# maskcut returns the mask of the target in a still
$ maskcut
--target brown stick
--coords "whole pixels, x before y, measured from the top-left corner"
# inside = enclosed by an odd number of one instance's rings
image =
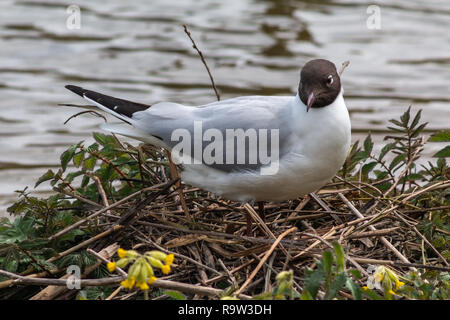
[[[378,237],[391,234],[393,232],[399,229],[399,227],[391,227],[393,228],[389,228],[380,230],[375,230],[366,232],[362,232],[355,234],[345,235],[344,234],[343,239],[358,239],[370,237]],[[330,237],[329,240],[332,240],[339,239],[339,237]]]
[[[178,192],[178,196],[183,210],[187,219],[190,221],[192,221],[188,207],[187,207],[183,192],[183,186],[181,182],[177,167],[176,166],[173,162],[172,160],[171,153],[167,150],[165,150],[166,155],[168,159],[171,175],[173,180],[178,180],[175,184],[175,188],[176,188]]]
[[[386,247],[392,251],[399,259],[406,263],[410,263],[410,261],[399,251],[383,236],[381,236],[380,239]],[[345,196],[340,193],[338,195],[341,199],[349,208],[358,218],[362,218],[364,217],[353,205]],[[367,226],[373,231],[374,231],[378,230],[372,225]]]
[[[214,90],[218,101],[220,101],[220,96],[219,94],[213,78],[209,68],[204,57],[202,53],[197,46],[192,37],[190,32],[187,27],[188,26],[184,24],[183,27],[185,32],[191,41],[193,45],[193,47],[198,53],[201,59],[201,60],[206,68]]]
[[[403,267],[410,267],[427,269],[445,271],[449,272],[450,268],[446,267],[434,266],[427,265],[414,263],[407,263],[396,261],[386,260],[382,260],[356,257],[352,256],[353,259],[359,263],[366,264],[372,264],[387,265]]]
[[[151,191],[157,189],[166,185],[166,183],[161,183],[163,184],[158,184],[138,191],[110,205],[99,210],[87,217],[69,226],[48,238],[48,241],[51,241],[67,233],[88,221],[89,220],[94,218],[103,213],[107,212],[107,211],[120,205],[142,193],[147,191]]]
[[[413,230],[419,237],[423,239],[423,240],[439,257],[444,263],[446,266],[450,266],[449,265],[447,261],[429,240],[413,225],[410,223],[399,214],[395,213],[396,217],[397,217],[408,226],[413,229]]]
[[[276,247],[285,236],[292,232],[297,230],[297,227],[292,227],[281,234],[272,245],[271,247],[264,256],[258,264],[251,274],[243,284],[236,292],[237,297],[247,286],[252,280],[275,249]]]
[[[115,226],[83,242],[82,242],[75,246],[58,254],[57,256],[52,257],[45,262],[52,262],[59,259],[60,258],[78,250],[114,232],[119,230],[124,227],[120,225],[115,225]]]
[[[38,273],[27,275],[26,278],[38,278],[46,276],[48,273],[47,271],[43,271]],[[8,287],[12,285],[14,280],[8,279],[10,280],[7,280],[0,282],[0,289],[3,289]],[[54,269],[50,270],[51,274],[54,275],[59,273],[63,271],[64,270],[57,269]]]
[[[33,296],[30,300],[51,300],[56,297],[60,295],[69,289],[67,287],[59,286],[48,286],[37,294]],[[105,248],[98,253],[101,257],[108,259],[113,256],[118,247],[118,244],[113,244]],[[94,264],[87,267],[86,268],[80,278],[85,278],[100,265],[103,261],[99,261]],[[72,275],[67,274],[60,278],[66,281]]]
[[[44,285],[49,286],[49,285],[60,286],[67,286],[67,279],[59,279],[37,278],[31,278],[18,275],[4,270],[0,270],[0,274],[9,278],[13,278],[12,285],[18,284],[35,285],[40,286]],[[84,279],[80,280],[80,287],[95,286],[105,286],[119,283],[126,278],[124,277],[110,277],[112,278],[90,279]]]
[[[341,76],[346,67],[351,63],[347,60],[348,61],[343,62],[340,69],[338,73],[339,73],[339,76]]]

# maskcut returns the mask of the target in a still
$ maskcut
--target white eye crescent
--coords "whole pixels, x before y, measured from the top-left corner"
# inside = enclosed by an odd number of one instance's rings
[[[333,84],[333,82],[334,80],[332,75],[329,75],[327,78],[327,85],[329,85]]]

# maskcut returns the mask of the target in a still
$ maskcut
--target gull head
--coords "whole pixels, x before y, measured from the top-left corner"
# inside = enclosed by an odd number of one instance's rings
[[[307,107],[307,112],[311,108],[322,108],[331,104],[338,96],[341,90],[341,85],[340,78],[335,65],[330,61],[323,59],[315,59],[306,63],[302,69],[300,75],[300,82],[298,90],[299,96],[301,100]]]

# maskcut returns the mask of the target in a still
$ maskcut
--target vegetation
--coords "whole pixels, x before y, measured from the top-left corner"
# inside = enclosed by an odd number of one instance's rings
[[[421,151],[426,140],[421,134],[427,123],[420,123],[420,111],[413,116],[409,108],[398,120],[391,120],[392,126],[380,153],[375,154],[370,134],[361,145],[354,143],[341,171],[330,183],[316,194],[278,204],[266,204],[266,228],[257,223],[257,236],[245,236],[245,220],[242,213],[252,211],[251,207],[223,200],[201,190],[180,184],[176,170],[163,151],[147,145],[132,146],[115,137],[94,132],[95,143],[86,147],[82,141],[68,148],[61,156],[61,165],[58,171],[48,170],[35,184],[50,183],[55,193],[46,199],[32,196],[27,188],[18,192],[18,200],[8,210],[12,219],[3,218],[0,222],[0,299],[40,299],[44,287],[51,283],[63,287],[62,277],[69,266],[77,266],[81,270],[82,286],[74,290],[65,289],[47,294],[45,298],[130,299],[142,289],[149,298],[183,299],[197,296],[231,299],[449,299],[450,173],[446,160],[450,155],[450,145],[434,154],[435,160],[419,165]],[[116,245],[134,250],[121,251],[135,254],[133,266],[139,261],[142,270],[152,265],[168,273],[174,257],[173,274],[155,281],[152,271],[146,271],[144,279],[134,286],[130,283],[132,271],[114,277],[115,265],[97,262],[99,258],[110,262],[117,249],[105,254],[103,249]],[[450,132],[438,132],[428,139],[428,143],[450,141]],[[132,291],[115,290],[121,284]],[[140,256],[141,249],[153,253]],[[254,279],[247,276],[253,269]]]

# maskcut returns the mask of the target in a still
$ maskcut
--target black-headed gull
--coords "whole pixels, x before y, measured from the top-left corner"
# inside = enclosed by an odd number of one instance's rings
[[[242,202],[255,201],[279,201],[291,199],[313,192],[327,183],[336,173],[344,162],[350,147],[351,129],[349,114],[344,101],[340,77],[333,62],[317,58],[305,64],[301,71],[298,91],[295,96],[244,96],[199,106],[188,106],[176,103],[162,102],[150,105],[123,100],[71,85],[65,87],[104,110],[127,123],[118,125],[106,124],[102,126],[105,130],[168,149],[176,161],[183,165],[181,176],[186,183],[202,188],[228,199]]]

